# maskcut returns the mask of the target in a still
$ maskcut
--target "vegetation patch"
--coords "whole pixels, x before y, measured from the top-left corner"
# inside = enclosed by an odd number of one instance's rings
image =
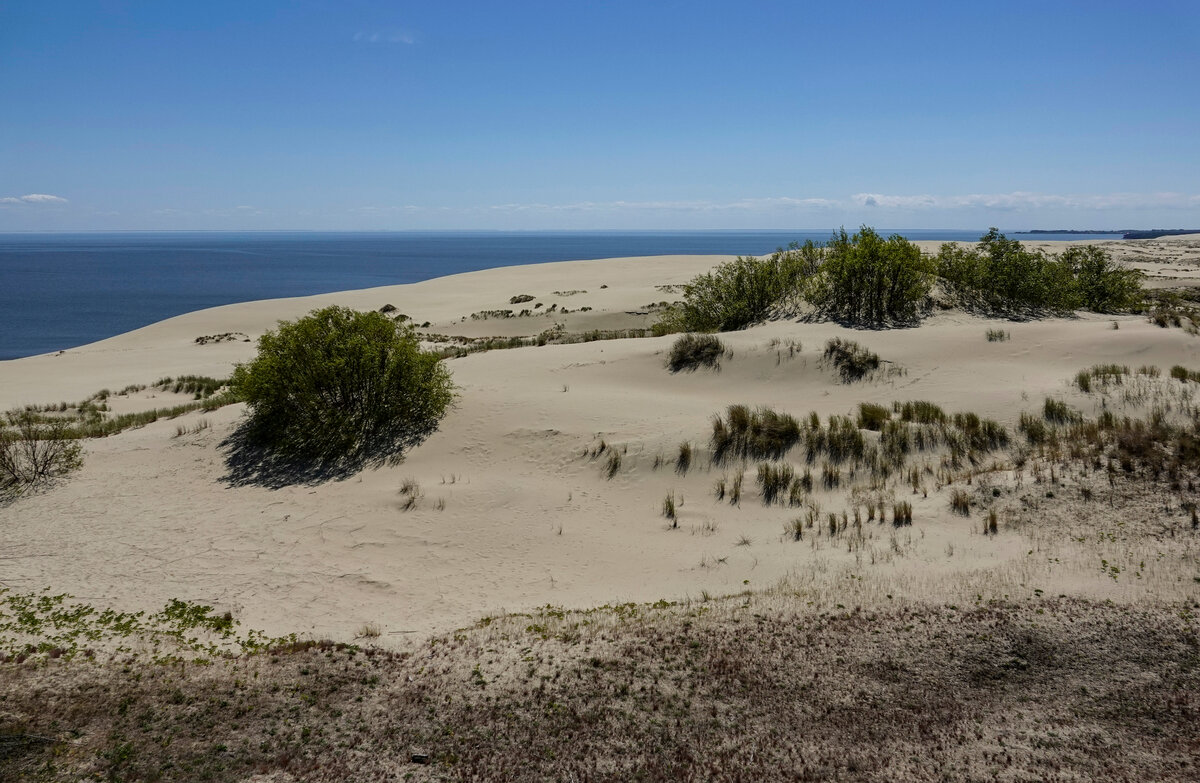
[[[795,418],[787,414],[781,414],[769,408],[751,409],[744,405],[730,405],[723,420],[719,415],[714,418],[710,444],[714,464],[723,464],[731,460],[742,459],[777,459],[783,457],[801,438],[801,425]]]
[[[843,382],[848,383],[864,379],[869,375],[879,370],[881,361],[879,356],[855,342],[835,337],[827,342],[824,352],[824,358],[836,368]]]
[[[705,367],[719,369],[719,361],[725,351],[725,346],[716,336],[708,334],[686,334],[676,339],[672,345],[668,358],[668,367],[673,374],[684,370],[694,371],[701,367]]]
[[[282,322],[259,339],[256,359],[236,367],[232,381],[233,390],[249,404],[248,437],[275,453],[295,458],[334,461],[357,455],[394,454],[435,428],[453,399],[453,383],[437,355],[420,350],[413,330],[375,312],[364,313],[333,305],[292,322]]]
[[[1049,255],[1039,250],[1028,250],[1017,240],[1008,238],[993,227],[980,240],[977,247],[965,248],[955,243],[945,243],[934,259],[936,274],[953,287],[977,296],[986,310],[1005,312],[1024,308],[1034,311],[1067,311],[1079,309],[1105,313],[1126,311],[1141,307],[1144,296],[1140,273],[1113,260],[1104,249],[1096,246],[1072,247],[1060,255]]]
[[[5,735],[46,737],[4,760],[6,777],[27,780],[200,780],[299,779],[314,781],[417,779],[534,781],[551,780],[903,780],[992,779],[997,773],[1017,779],[1194,781],[1195,695],[1200,689],[1195,611],[1189,607],[1061,599],[948,606],[904,602],[884,609],[846,607],[819,611],[740,598],[689,605],[623,605],[575,613],[552,607],[527,615],[503,617],[430,640],[412,655],[315,641],[278,646],[267,654],[181,666],[56,661],[0,668]]]

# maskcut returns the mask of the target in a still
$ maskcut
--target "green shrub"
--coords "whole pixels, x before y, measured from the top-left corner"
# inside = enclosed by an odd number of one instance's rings
[[[848,322],[875,324],[898,321],[910,321],[916,317],[920,303],[928,295],[932,282],[933,264],[922,255],[918,247],[897,234],[883,240],[873,229],[863,226],[858,233],[851,236],[843,229],[835,235],[825,249],[824,260],[809,292],[809,301],[829,317]]]
[[[437,426],[453,399],[453,383],[436,354],[421,351],[412,327],[396,324],[378,312],[363,313],[332,305],[292,322],[280,322],[278,329],[260,337],[256,359],[236,367],[231,387],[250,407],[250,433],[257,442],[280,454],[329,461],[357,455],[395,450]]]
[[[737,330],[764,319],[778,306],[801,295],[807,280],[814,272],[820,256],[819,249],[810,242],[804,246],[779,251],[767,258],[741,257],[718,266],[710,272],[697,277],[684,286],[684,301],[668,309],[653,329],[656,335],[687,331],[708,332]]]
[[[1130,310],[1141,306],[1144,296],[1141,281],[1142,273],[1114,261],[1104,249],[1091,245],[1081,247],[1071,247],[1062,254],[1061,261],[1069,266],[1075,282],[1075,307],[1095,312],[1106,313]]]
[[[1009,239],[992,227],[981,239],[977,248],[964,248],[954,243],[944,244],[935,258],[936,274],[955,286],[979,294],[991,309],[1002,311],[1018,307],[1028,307],[1044,310],[1064,310],[1083,309],[1098,312],[1112,312],[1140,307],[1143,297],[1140,273],[1113,261],[1104,249],[1094,246],[1070,248],[1060,256],[1025,249],[1018,240]]]
[[[684,370],[694,371],[701,366],[719,369],[719,360],[725,350],[725,346],[717,337],[707,334],[687,334],[676,339],[671,348],[668,359],[668,366],[672,373]]]

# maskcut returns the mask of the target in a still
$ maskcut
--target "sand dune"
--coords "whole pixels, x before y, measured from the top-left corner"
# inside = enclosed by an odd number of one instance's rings
[[[400,640],[469,623],[483,615],[553,604],[573,607],[691,597],[818,582],[868,570],[867,582],[914,594],[929,589],[1010,589],[1030,572],[1031,534],[1017,529],[995,538],[979,536],[978,521],[951,515],[943,492],[911,495],[916,523],[896,540],[890,526],[870,529],[866,545],[855,553],[818,540],[791,541],[782,530],[796,510],[760,504],[750,464],[740,508],[714,499],[713,484],[738,469],[713,467],[706,449],[712,416],[730,404],[767,405],[796,414],[849,414],[860,401],[931,400],[950,410],[970,410],[1010,425],[1051,394],[1093,414],[1098,403],[1070,386],[1075,371],[1099,363],[1200,367],[1200,341],[1178,329],[1159,329],[1141,316],[1083,316],[1025,322],[993,321],[950,310],[930,317],[918,329],[851,330],[829,323],[773,322],[722,337],[731,351],[718,372],[668,373],[664,363],[672,337],[615,340],[491,351],[449,361],[460,397],[438,432],[396,466],[366,471],[347,480],[277,489],[230,485],[223,444],[244,413],[240,404],[87,442],[84,468],[57,486],[0,508],[4,553],[0,584],[27,592],[47,588],[120,609],[153,609],[176,597],[228,608],[248,627],[349,640],[366,622],[380,625],[386,639]],[[91,393],[186,373],[222,376],[253,355],[253,342],[195,343],[203,336],[239,331],[254,339],[276,323],[331,303],[372,310],[390,303],[435,334],[529,336],[561,322],[567,331],[645,327],[655,319],[651,304],[679,297],[669,289],[726,259],[712,256],[670,256],[561,263],[490,270],[403,286],[233,305],[192,313],[59,354],[0,363],[0,405],[77,400]],[[1175,237],[1110,245],[1158,278],[1189,282],[1200,273],[1200,239]],[[884,357],[898,372],[847,386],[819,357],[831,337],[855,339]],[[1153,588],[1168,598],[1187,594],[1191,586],[1166,580],[1137,586],[1069,569],[1044,575],[1092,595],[1136,597]],[[538,301],[556,313],[509,318],[471,318],[472,313],[529,307]],[[815,493],[824,509],[839,512],[852,506],[844,488]],[[592,458],[601,441],[621,455],[621,467],[611,480],[604,476],[604,456]],[[398,488],[409,478],[421,485],[417,507],[402,511]],[[161,396],[145,391],[112,403],[130,409],[160,405]],[[678,527],[672,530],[660,509],[668,492],[680,501]],[[692,469],[677,473],[674,461],[684,441],[697,449]],[[988,328],[1006,328],[1010,341],[986,342]],[[178,425],[192,428],[203,418],[210,427],[176,437]],[[508,304],[517,293],[537,297],[530,304]]]

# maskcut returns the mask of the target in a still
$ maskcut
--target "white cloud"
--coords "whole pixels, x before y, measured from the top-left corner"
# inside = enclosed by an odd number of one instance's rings
[[[360,31],[354,34],[353,39],[356,42],[371,43],[395,43],[407,45],[411,45],[416,43],[416,39],[414,34],[408,31],[402,30],[391,30],[387,31]]]
[[[864,207],[876,207],[906,210],[979,208],[1004,211],[1039,210],[1054,208],[1099,210],[1116,209],[1188,209],[1200,206],[1200,195],[1169,192],[1144,194],[1134,193],[1084,194],[1063,195],[1017,191],[1012,193],[939,196],[927,195],[891,195],[875,193],[861,193],[851,196],[851,203]]]
[[[530,211],[588,212],[641,211],[706,212],[770,210],[775,209],[819,209],[834,208],[842,206],[837,200],[818,198],[768,197],[764,198],[749,198],[723,202],[704,200],[617,201],[599,202],[588,201],[563,204],[529,203],[513,203],[494,205],[484,208],[490,211],[525,212]]]
[[[35,193],[16,197],[6,197],[0,198],[0,204],[65,204],[69,203],[67,199],[62,197],[48,194],[39,194]]]

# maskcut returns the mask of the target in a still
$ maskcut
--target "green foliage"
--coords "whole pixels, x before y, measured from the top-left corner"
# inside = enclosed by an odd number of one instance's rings
[[[268,332],[259,339],[257,358],[236,368],[231,382],[236,394],[249,404],[252,437],[273,451],[290,456],[331,460],[381,450],[395,449],[409,439],[433,429],[453,400],[453,383],[436,354],[421,351],[412,327],[397,324],[378,312],[363,313],[332,305],[292,322],[280,322],[278,330]]]
[[[668,366],[672,373],[684,370],[693,371],[702,366],[719,369],[719,360],[725,350],[725,346],[717,337],[707,334],[685,334],[674,341],[668,357]]]
[[[815,269],[820,257],[820,249],[810,242],[805,245],[778,251],[767,258],[739,257],[734,261],[719,265],[710,272],[697,277],[684,286],[684,301],[668,310],[654,327],[655,335],[661,335],[684,331],[705,332],[737,330],[764,319],[778,306],[799,297]]]
[[[884,239],[872,229],[864,226],[852,237],[842,228],[825,248],[824,260],[809,294],[809,300],[821,311],[833,318],[854,323],[877,324],[900,321],[910,321],[916,317],[919,305],[929,292],[932,282],[932,263],[923,256],[917,246],[897,235]]]
[[[1113,260],[1104,249],[1094,246],[1070,248],[1060,256],[1049,255],[1039,250],[1028,250],[1017,240],[1008,238],[993,227],[981,238],[977,248],[964,248],[954,243],[944,244],[935,258],[936,274],[955,286],[979,294],[990,309],[1002,311],[1018,307],[1028,307],[1041,310],[1067,310],[1082,309],[1099,312],[1113,312],[1138,307],[1143,296],[1139,272],[1128,269]]]
[[[1074,277],[1076,308],[1096,312],[1106,313],[1130,310],[1140,307],[1144,298],[1141,282],[1142,273],[1128,268],[1112,260],[1108,253],[1100,247],[1089,245],[1082,247],[1071,247],[1062,254],[1061,261],[1069,266]]]

